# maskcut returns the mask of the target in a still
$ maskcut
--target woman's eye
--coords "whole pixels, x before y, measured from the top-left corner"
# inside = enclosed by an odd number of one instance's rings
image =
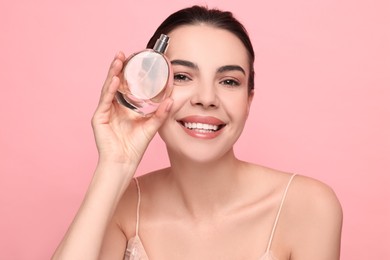
[[[175,74],[174,77],[174,81],[185,82],[185,81],[189,81],[190,79],[189,77],[183,74]]]
[[[238,81],[231,79],[227,79],[222,81],[221,82],[222,85],[233,86],[231,87],[236,86],[240,86],[240,83]]]

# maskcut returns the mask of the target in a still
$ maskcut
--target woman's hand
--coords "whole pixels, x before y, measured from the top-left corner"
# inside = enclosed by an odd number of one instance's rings
[[[138,164],[142,157],[149,143],[152,139],[161,125],[166,119],[172,104],[173,100],[169,98],[162,102],[156,112],[151,117],[143,117],[118,103],[115,97],[117,90],[121,83],[119,76],[126,58],[123,53],[119,52],[115,57],[109,69],[108,74],[102,89],[99,103],[92,119],[92,125],[99,154],[99,161],[129,164]]]

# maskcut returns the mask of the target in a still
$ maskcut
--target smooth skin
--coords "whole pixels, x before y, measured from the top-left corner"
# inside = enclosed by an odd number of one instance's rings
[[[117,103],[114,96],[120,82],[118,76],[126,58],[120,52],[111,64],[98,106],[92,120],[92,124],[99,153],[99,159],[95,173],[84,200],[73,222],[52,259],[123,259],[127,241],[135,234],[137,191],[132,178],[146,148],[157,131],[166,143],[171,166],[139,177],[142,198],[139,233],[149,258],[159,260],[190,259],[259,259],[265,251],[283,192],[291,174],[241,161],[234,154],[233,147],[244,127],[253,97],[247,88],[249,71],[248,56],[242,42],[229,32],[205,24],[178,27],[169,34],[171,43],[166,56],[171,60],[174,76],[174,88],[171,97],[163,102],[151,118],[142,118]],[[271,248],[278,260],[339,260],[342,213],[340,205],[333,191],[321,182],[302,176],[296,176],[290,187]],[[198,120],[204,122],[222,122],[223,126],[219,131],[211,133],[187,129],[182,124]]]

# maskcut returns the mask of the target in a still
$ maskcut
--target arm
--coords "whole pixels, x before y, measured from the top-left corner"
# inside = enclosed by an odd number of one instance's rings
[[[295,187],[300,190],[296,196],[298,196],[297,201],[299,201],[298,205],[294,205],[294,216],[291,224],[292,234],[290,241],[292,246],[291,260],[338,260],[340,256],[340,249],[342,222],[342,211],[341,206],[337,198],[332,189],[321,183],[310,179],[304,180],[296,183],[302,187]]]
[[[125,60],[124,54],[119,53],[112,63],[105,82],[103,86],[99,103],[92,120],[92,125],[99,154],[99,160],[92,180],[81,206],[68,230],[51,259],[98,259],[101,247],[106,235],[121,239],[121,229],[114,223],[112,218],[120,199],[127,188],[148,145],[160,126],[167,117],[172,101],[168,99],[164,101],[154,115],[148,118],[141,118],[133,112],[123,107],[116,102],[115,95],[120,83],[118,76]]]
[[[81,206],[61,243],[54,254],[53,259],[97,259],[104,236],[106,228],[112,217],[119,199],[128,183],[128,179],[131,179],[131,170],[127,175],[120,165],[113,166],[107,165],[98,165],[92,181],[83,201]],[[111,225],[110,229],[114,228]]]

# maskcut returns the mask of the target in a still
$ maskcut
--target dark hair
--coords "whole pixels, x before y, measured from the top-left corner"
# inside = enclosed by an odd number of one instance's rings
[[[251,92],[254,88],[254,62],[255,56],[252,44],[249,37],[248,33],[243,25],[235,18],[231,12],[218,10],[219,9],[209,9],[206,7],[194,5],[194,6],[182,9],[168,16],[157,29],[147,44],[147,48],[153,48],[154,44],[161,34],[167,34],[178,27],[185,25],[194,25],[204,23],[213,26],[217,28],[224,29],[232,33],[238,37],[244,45],[248,53],[250,72],[248,82],[248,91]]]

